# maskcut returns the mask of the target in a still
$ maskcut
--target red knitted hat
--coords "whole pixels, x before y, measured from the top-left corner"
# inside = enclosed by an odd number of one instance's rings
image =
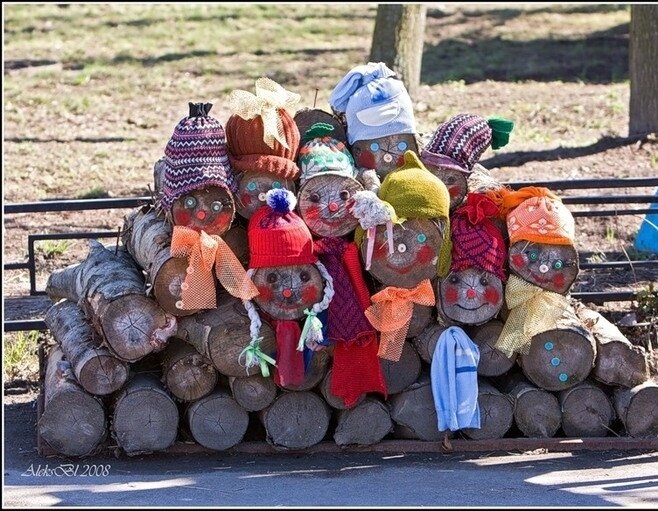
[[[313,239],[310,231],[302,219],[293,211],[296,204],[296,199],[293,193],[285,189],[272,189],[266,193],[266,204],[260,207],[251,217],[248,226],[248,241],[250,253],[249,268],[255,268],[285,266],[316,263],[318,259],[313,250]]]
[[[457,209],[453,214],[451,221],[452,255],[451,271],[460,271],[473,267],[486,271],[495,275],[503,281],[507,280],[504,269],[507,254],[505,242],[502,233],[491,220],[498,212],[498,206],[485,195],[474,193],[468,193],[465,205]]]

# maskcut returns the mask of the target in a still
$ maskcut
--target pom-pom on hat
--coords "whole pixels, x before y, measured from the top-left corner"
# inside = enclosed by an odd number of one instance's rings
[[[505,242],[503,235],[491,219],[497,215],[499,208],[493,201],[484,195],[475,193],[468,193],[465,204],[452,213],[451,224],[452,254],[451,271],[462,271],[473,267],[492,273],[502,281],[506,281],[506,275],[504,270],[507,254]]]
[[[230,106],[233,113],[226,123],[226,134],[230,160],[235,172],[252,171],[269,172],[286,179],[295,179],[300,173],[295,161],[299,150],[300,138],[299,130],[293,118],[286,109],[294,107],[300,99],[299,94],[289,92],[271,79],[263,77],[256,80],[256,95],[244,90],[233,90],[230,96]]]
[[[321,174],[332,174],[355,178],[357,173],[352,156],[343,142],[333,138],[334,127],[326,123],[315,123],[303,134],[302,145],[299,150],[298,163],[301,171],[300,180],[302,185],[308,179]]]
[[[170,210],[175,200],[188,192],[208,186],[217,186],[222,187],[233,193],[237,191],[237,185],[227,153],[224,129],[218,120],[209,115],[212,103],[190,103],[188,116],[180,120],[165,148],[163,184],[160,202],[163,209]]]
[[[266,204],[260,207],[250,219],[248,226],[248,240],[250,255],[249,268],[255,268],[312,264],[316,263],[318,259],[313,250],[312,234],[302,219],[293,211],[296,205],[296,199],[294,193],[285,189],[270,189],[266,195]]]
[[[468,113],[461,113],[451,118],[437,128],[427,146],[421,151],[420,159],[425,164],[457,170],[463,173],[470,174],[484,152],[490,146],[494,149],[499,149],[507,144],[514,125],[512,121],[500,118],[491,118],[487,120],[477,115]]]
[[[349,145],[361,140],[369,140],[397,134],[416,134],[416,129],[412,101],[403,82],[395,78],[395,72],[388,68],[384,62],[355,66],[338,84],[332,92],[329,102],[334,112],[345,113]]]

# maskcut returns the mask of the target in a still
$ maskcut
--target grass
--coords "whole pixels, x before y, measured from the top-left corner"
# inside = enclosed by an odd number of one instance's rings
[[[67,250],[71,246],[72,242],[67,240],[42,240],[44,241],[39,241],[36,247],[37,251],[42,253],[46,259],[52,259],[56,257],[64,254]]]
[[[14,334],[4,334],[3,365],[3,375],[5,381],[17,379],[32,380],[38,379],[38,356],[37,352],[40,333],[36,331],[31,331],[27,332],[18,332]]]

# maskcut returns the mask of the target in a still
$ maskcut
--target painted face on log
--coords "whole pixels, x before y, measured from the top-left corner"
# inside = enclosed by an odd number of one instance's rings
[[[322,301],[324,289],[324,283],[319,271],[314,265],[304,264],[281,267],[259,268],[255,271],[252,279],[260,293],[254,301],[262,310],[274,318],[281,320],[292,320],[304,318],[304,309],[309,309],[316,303]]]
[[[400,225],[393,225],[393,254],[389,254],[389,245],[387,240],[386,227],[383,225],[377,226],[370,272],[382,285],[409,288],[417,286],[422,280],[435,278],[437,271],[438,256],[442,243],[442,235],[440,227],[444,223],[435,220],[423,219],[411,219]],[[364,236],[360,249],[363,261],[366,261],[367,247],[367,241]]]
[[[352,148],[352,154],[354,158],[356,166],[365,168],[374,169],[382,180],[389,173],[404,164],[404,153],[408,150],[418,152],[416,141],[413,134],[396,134],[369,140],[363,140],[355,142]]]
[[[295,192],[294,182],[279,177],[267,172],[246,171],[241,173],[237,176],[238,182],[238,191],[236,195],[236,202],[237,212],[244,218],[249,219],[255,212],[259,208],[265,204],[265,194],[271,189],[277,189],[282,188]]]
[[[577,277],[579,269],[577,252],[572,245],[553,245],[536,243],[522,240],[511,245],[509,251],[509,262],[510,270],[522,279],[543,289],[561,294],[566,293]]]
[[[448,190],[450,198],[450,211],[452,211],[462,203],[468,191],[467,180],[467,175],[457,170],[444,167],[437,167],[426,163],[426,168],[443,182],[446,186]]]
[[[300,215],[313,234],[323,237],[347,235],[357,227],[358,221],[347,210],[346,205],[356,192],[364,189],[359,182],[354,179],[337,175],[326,174],[328,175],[317,175],[307,180],[300,189],[298,204]]]
[[[440,279],[438,293],[440,297],[439,305],[448,318],[463,324],[469,324],[476,325],[484,323],[495,317],[503,306],[503,285],[500,279],[491,273],[475,268],[469,268],[458,272],[452,271],[445,278]]]
[[[186,226],[199,232],[203,230],[209,235],[221,235],[229,229],[235,216],[235,204],[231,193],[225,189],[217,186],[210,186],[195,190],[178,198],[172,205],[172,216],[174,225]]]

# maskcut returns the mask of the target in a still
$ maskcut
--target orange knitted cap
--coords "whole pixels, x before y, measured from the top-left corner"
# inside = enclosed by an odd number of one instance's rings
[[[544,196],[526,199],[507,216],[507,227],[511,245],[520,240],[525,240],[540,243],[559,245],[573,245],[575,237],[575,226],[574,219],[571,213],[561,201]]]

